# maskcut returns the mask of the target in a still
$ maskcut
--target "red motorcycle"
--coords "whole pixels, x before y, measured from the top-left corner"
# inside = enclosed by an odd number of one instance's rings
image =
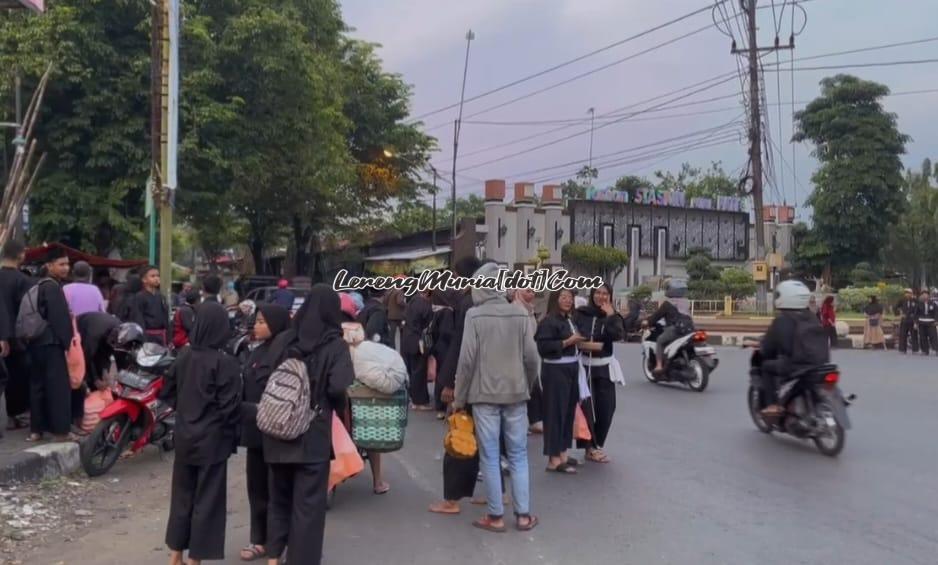
[[[171,451],[174,447],[174,411],[157,398],[164,385],[164,374],[175,359],[167,348],[154,343],[147,343],[139,346],[133,354],[129,368],[118,371],[115,397],[118,398],[101,412],[101,420],[80,446],[80,460],[83,468],[90,477],[100,476],[109,471],[125,451],[129,450],[132,455],[150,444],[157,445],[164,451]]]

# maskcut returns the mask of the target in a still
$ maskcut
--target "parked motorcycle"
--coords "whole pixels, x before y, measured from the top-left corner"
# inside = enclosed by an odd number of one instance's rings
[[[652,383],[681,383],[687,385],[693,391],[702,392],[707,388],[710,374],[715,370],[719,363],[715,349],[707,344],[707,334],[703,331],[694,331],[677,339],[664,348],[664,353],[666,358],[665,371],[662,375],[655,375],[654,370],[657,364],[656,343],[664,328],[657,324],[653,330],[645,330],[642,343],[642,367],[645,378]]]
[[[175,359],[170,350],[158,344],[148,343],[139,346],[133,353],[130,365],[117,373],[116,400],[101,412],[101,421],[80,445],[80,461],[85,472],[92,477],[103,475],[110,470],[125,451],[138,452],[148,445],[157,445],[166,452],[174,449],[174,410],[157,398],[164,385],[164,374]]]
[[[839,387],[840,373],[837,365],[829,364],[795,372],[779,381],[779,403],[785,410],[782,415],[769,419],[762,415],[762,410],[767,407],[762,387],[761,352],[757,349],[752,356],[750,366],[750,386],[748,392],[748,405],[752,420],[758,429],[766,434],[776,431],[804,439],[811,439],[822,454],[833,457],[838,455],[845,448],[846,430],[851,427],[846,408],[855,398],[854,394],[845,398]]]
[[[229,322],[232,328],[232,336],[228,341],[225,347],[226,352],[241,361],[243,361],[248,352],[252,349],[253,329],[257,309],[254,301],[250,300],[246,300],[241,302],[236,309],[229,309]]]

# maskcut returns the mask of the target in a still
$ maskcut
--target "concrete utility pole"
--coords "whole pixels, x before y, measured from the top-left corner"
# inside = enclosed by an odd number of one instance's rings
[[[179,0],[160,0],[163,20],[162,33],[162,69],[161,92],[162,119],[161,138],[161,176],[162,184],[160,192],[159,266],[162,279],[168,282],[163,284],[161,290],[168,303],[171,303],[172,283],[172,244],[174,196],[176,185],[178,127],[178,104],[179,84],[178,45],[180,34],[180,23]]]
[[[459,108],[458,117],[454,124],[454,145],[451,194],[452,222],[451,244],[450,249],[451,264],[454,265],[456,235],[457,231],[456,198],[456,167],[458,148],[458,142],[461,126],[466,82],[468,70],[469,56],[471,41],[476,37],[470,28],[465,37],[467,42]]]
[[[748,37],[748,45],[746,50],[732,49],[734,55],[745,52],[748,56],[749,67],[750,97],[750,157],[752,168],[752,191],[756,236],[756,261],[764,262],[766,258],[763,200],[763,176],[762,147],[760,69],[759,52],[774,51],[781,49],[794,49],[793,36],[788,46],[780,46],[777,40],[774,46],[759,48],[757,42],[756,11],[757,0],[739,0],[742,11],[746,14]],[[760,312],[767,311],[767,281],[759,281],[757,293],[757,307]]]
[[[151,155],[150,176],[147,188],[147,213],[149,217],[148,228],[148,254],[150,264],[156,264],[157,258],[157,224],[156,201],[157,194],[162,183],[160,178],[162,114],[162,8],[160,4],[154,3],[151,7],[151,70],[150,74],[151,86]]]

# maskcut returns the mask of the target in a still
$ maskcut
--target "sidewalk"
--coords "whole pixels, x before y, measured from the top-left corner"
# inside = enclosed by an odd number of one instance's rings
[[[79,445],[73,442],[55,443],[48,440],[36,443],[26,442],[29,429],[6,430],[6,418],[0,418],[0,423],[4,428],[4,435],[0,442],[0,485],[18,481],[37,481],[71,474],[80,468]]]

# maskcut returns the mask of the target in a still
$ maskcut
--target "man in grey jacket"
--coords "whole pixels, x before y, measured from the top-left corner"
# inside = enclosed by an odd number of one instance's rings
[[[504,437],[512,487],[512,496],[518,529],[525,531],[534,528],[539,520],[529,512],[529,473],[527,455],[527,401],[538,376],[540,360],[527,314],[506,301],[504,294],[495,290],[472,289],[472,298],[475,306],[468,311],[456,374],[454,408],[459,409],[471,404],[479,450],[480,464],[488,502],[488,514],[472,525],[490,531],[505,531],[503,499],[500,471],[500,437]],[[492,262],[482,266],[473,276],[497,277],[499,267]]]

